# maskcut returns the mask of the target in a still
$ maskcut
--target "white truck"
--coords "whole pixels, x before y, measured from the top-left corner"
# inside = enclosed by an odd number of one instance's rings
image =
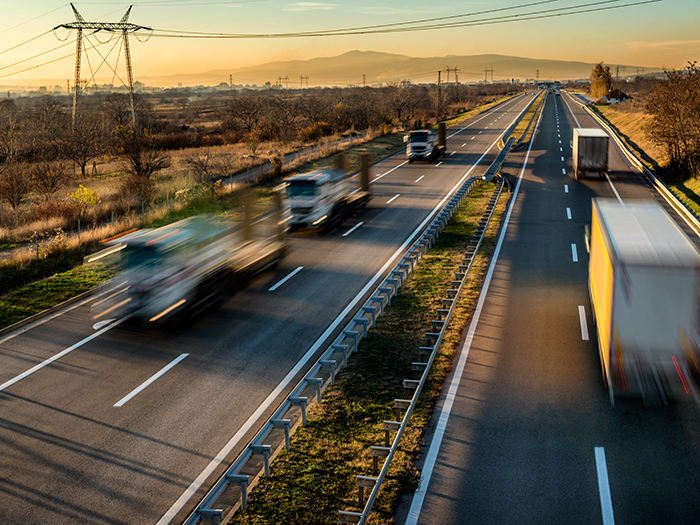
[[[118,275],[108,286],[101,299],[93,304],[93,313],[96,320],[128,316],[133,321],[155,325],[174,319],[181,319],[184,314],[193,314],[218,301],[244,284],[248,278],[275,263],[282,257],[285,248],[284,231],[278,212],[256,220],[236,223],[221,217],[191,217],[160,228],[139,230],[111,240],[106,243],[118,257]]]
[[[607,134],[602,130],[597,128],[574,128],[573,132],[572,147],[572,151],[574,176],[578,181],[582,176],[591,175],[603,178],[608,170],[608,160],[609,138]]]
[[[612,405],[616,396],[640,396],[649,404],[667,403],[669,397],[693,396],[697,402],[696,382],[699,374],[700,354],[699,318],[700,310],[700,254],[697,248],[667,213],[654,201],[629,201],[622,205],[617,200],[596,198],[593,203],[590,243],[589,292],[596,325],[601,364]]]
[[[366,206],[371,197],[368,179],[368,167],[364,159],[361,175],[361,187],[356,187],[352,182],[352,175],[338,169],[320,169],[304,174],[295,174],[284,179],[283,187],[286,195],[286,203],[289,213],[286,220],[291,231],[300,228],[315,228],[327,230],[341,223],[348,217]]]
[[[407,144],[406,153],[409,164],[416,160],[425,160],[429,162],[443,154],[445,150],[444,125],[443,123],[438,131],[428,129],[414,130],[409,132],[404,138],[404,142]]]

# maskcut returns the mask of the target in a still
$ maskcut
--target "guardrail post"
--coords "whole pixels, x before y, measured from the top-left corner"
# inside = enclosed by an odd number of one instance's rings
[[[335,375],[337,364],[335,360],[321,360],[320,363],[321,367],[330,369],[330,373],[331,383],[333,386],[335,383]]]
[[[362,312],[364,313],[368,313],[371,315],[372,321],[372,326],[375,326],[376,322],[377,312],[377,307],[369,306],[363,306],[362,308]]]
[[[368,333],[369,323],[369,319],[361,317],[357,317],[353,319],[353,321],[356,325],[360,324],[363,328],[363,332],[362,337],[363,338],[367,337]]]
[[[364,476],[357,475],[356,478],[356,485],[358,488],[358,497],[359,507],[362,508],[364,507],[364,488],[372,489],[378,479],[374,477]]]
[[[308,402],[308,398],[304,397],[290,397],[289,399],[291,404],[295,406],[300,406],[302,414],[302,426],[306,426],[306,410]]]
[[[434,350],[434,347],[419,347],[419,354],[421,358],[423,358],[432,354]]]
[[[290,443],[291,419],[272,419],[271,422],[274,428],[281,428],[284,430],[285,440],[285,448],[288,452],[290,449]]]
[[[252,444],[248,446],[254,454],[262,454],[264,459],[264,474],[266,478],[269,477],[270,455],[271,457],[272,447],[269,445],[258,445]]]
[[[215,525],[220,525],[223,518],[223,509],[199,509],[198,512],[202,520],[213,521]]]
[[[383,423],[383,429],[385,432],[385,446],[388,447],[390,446],[390,432],[394,431],[395,432],[399,430],[401,426],[401,423],[397,421],[393,421],[385,420]]]
[[[337,352],[342,352],[343,356],[343,367],[347,367],[348,350],[348,346],[346,345],[339,345],[335,344],[337,345],[332,345],[332,349]]]
[[[370,455],[373,459],[373,475],[377,477],[378,471],[378,461],[380,457],[387,458],[391,449],[389,447],[379,446],[370,446]]]
[[[356,351],[358,350],[359,336],[359,332],[356,331],[346,330],[342,332],[344,336],[353,340],[354,344],[354,350]]]
[[[305,380],[308,385],[314,386],[316,387],[317,395],[317,402],[321,403],[322,399],[322,386],[323,380],[319,378],[306,378]]]
[[[401,410],[407,410],[409,407],[411,402],[410,400],[396,399],[394,401],[394,407],[396,411],[397,420],[401,420]]]
[[[377,295],[370,298],[370,303],[379,303],[379,315],[383,315],[384,303],[386,299],[387,298],[385,298],[381,296]]]
[[[420,383],[420,381],[418,380],[413,380],[405,379],[402,383],[405,393],[408,394],[416,390]],[[415,371],[415,366],[414,369]]]
[[[249,475],[237,475],[233,474],[226,476],[230,483],[234,485],[239,485],[241,490],[241,509],[245,511],[247,508],[247,489],[249,485]]]

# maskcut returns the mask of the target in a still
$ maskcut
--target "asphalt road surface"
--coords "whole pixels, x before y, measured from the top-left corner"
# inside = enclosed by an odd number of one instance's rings
[[[584,225],[590,223],[592,197],[599,196],[623,200],[655,198],[617,151],[611,147],[609,180],[573,179],[570,143],[573,127],[598,127],[594,121],[564,93],[561,97],[549,95],[530,153],[510,154],[506,169],[514,186],[518,177],[523,176],[478,321],[466,338],[461,370],[457,361],[451,392],[446,386],[436,419],[443,417],[426,446],[420,488],[401,510],[399,523],[416,524],[632,524],[698,524],[700,517],[700,410],[690,396],[675,400],[667,407],[647,407],[640,401],[618,399],[613,409],[603,380],[587,287],[588,256],[584,241]]]
[[[217,310],[201,316],[189,324],[154,333],[116,322],[103,327],[93,327],[89,299],[0,339],[0,523],[101,524],[180,523],[229,462],[243,447],[313,361],[299,361],[311,349],[324,350],[353,314],[340,315],[349,303],[360,305],[367,298],[359,293],[369,282],[379,282],[383,265],[398,255],[399,248],[416,234],[416,229],[467,176],[483,173],[497,154],[496,140],[533,97],[524,94],[448,131],[447,153],[437,162],[408,164],[401,153],[373,166],[373,198],[367,209],[327,236],[304,232],[291,235],[288,253],[278,267],[259,276]]]

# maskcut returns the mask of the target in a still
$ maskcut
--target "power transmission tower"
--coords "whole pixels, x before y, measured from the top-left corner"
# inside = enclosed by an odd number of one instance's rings
[[[456,66],[451,70],[454,72],[455,76],[455,84],[459,84],[458,77],[458,72],[462,70],[458,69]]]
[[[364,73],[363,76],[362,83],[363,81],[363,87],[366,87],[366,76]]]
[[[306,86],[308,89],[308,76],[300,76],[301,87],[303,88],[304,86],[304,82],[306,82]]]
[[[489,72],[491,75],[491,83],[493,83],[493,76],[494,70],[492,67],[491,69],[485,68],[485,82],[488,82],[488,78]]]
[[[450,84],[449,83],[449,75],[451,70],[452,72],[452,70],[449,66],[446,68],[447,74],[446,83]]]
[[[284,79],[282,79],[285,83],[285,89],[288,89],[289,77],[287,76],[285,76]]]
[[[229,77],[229,84],[231,90],[233,88],[232,79],[232,74],[230,74]]]
[[[83,31],[86,30],[115,32],[121,32],[121,37],[123,41],[131,104],[132,122],[135,126],[136,116],[134,102],[133,74],[132,70],[130,50],[128,40],[128,33],[134,33],[139,30],[152,30],[148,27],[128,23],[128,20],[132,6],[129,7],[119,23],[90,22],[86,22],[71,2],[71,7],[74,13],[76,21],[71,23],[63,24],[56,26],[54,30],[60,28],[73,29],[77,30],[76,47],[75,84],[73,98],[72,121],[74,127],[75,123],[78,99],[81,89],[81,81],[80,77]]]
[[[540,84],[539,83],[539,70],[537,70],[536,73],[536,85]]]

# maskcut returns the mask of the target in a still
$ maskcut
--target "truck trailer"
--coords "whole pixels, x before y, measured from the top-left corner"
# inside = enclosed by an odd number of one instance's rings
[[[236,222],[220,217],[195,216],[158,228],[145,228],[106,242],[112,257],[116,256],[118,272],[116,278],[107,285],[103,298],[93,304],[93,313],[96,320],[128,316],[131,322],[156,325],[195,314],[243,286],[249,278],[280,260],[285,250],[284,229],[279,211],[260,218]]]
[[[597,128],[574,128],[573,132],[572,149],[573,165],[574,175],[577,180],[584,176],[595,176],[600,178],[604,177],[608,169],[608,160],[609,138],[607,134],[602,130]]]
[[[697,402],[696,383],[700,371],[699,330],[700,253],[695,245],[665,211],[654,201],[634,201],[621,204],[616,200],[597,198],[592,200],[592,219],[590,239],[589,292],[596,326],[601,364],[612,405],[618,395],[642,397],[647,404],[667,403],[670,397],[692,395]]]

